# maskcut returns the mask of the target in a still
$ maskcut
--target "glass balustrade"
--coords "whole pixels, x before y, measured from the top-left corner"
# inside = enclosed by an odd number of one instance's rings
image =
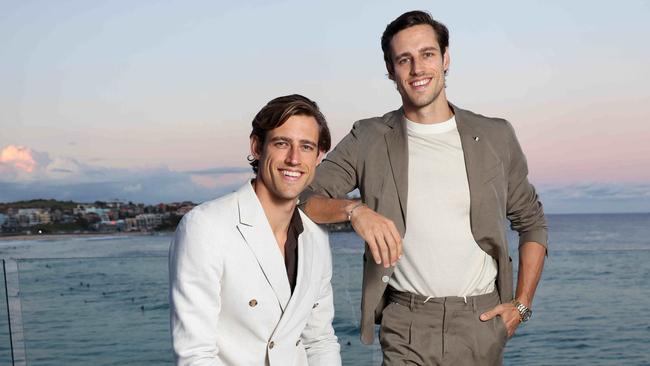
[[[0,365],[10,365],[13,359],[15,366],[66,365],[172,365],[169,326],[167,256],[170,236],[55,238],[54,239],[5,243],[0,249],[3,267],[0,279]],[[650,342],[650,323],[647,318],[650,274],[650,254],[647,230],[647,216],[611,215],[586,219],[579,215],[569,215],[550,223],[558,228],[544,270],[544,275],[536,294],[534,320],[519,327],[516,336],[508,342],[504,364],[608,364],[649,365],[650,361],[647,346]],[[364,347],[359,340],[359,325],[362,273],[362,244],[354,233],[332,233],[333,273],[332,281],[336,311],[334,326],[340,341],[344,365],[367,366],[382,364],[379,346]],[[511,254],[516,271],[518,261],[517,238],[510,234]]]
[[[168,280],[167,256],[147,256],[142,257],[75,258],[55,259],[17,259],[20,288],[20,299],[25,352],[28,366],[87,365],[172,365],[172,358],[169,325]],[[336,315],[334,326],[340,341],[344,364],[362,365],[377,365],[381,358],[378,346],[368,348],[360,343],[358,327],[360,314],[361,268],[361,253],[335,253],[333,275]]]
[[[31,366],[48,365],[158,365],[171,364],[169,325],[169,310],[167,298],[167,261],[165,257],[124,257],[116,258],[34,259],[18,260],[23,325],[27,363]]]
[[[11,350],[11,343],[9,323],[8,320],[9,318],[6,286],[5,265],[5,261],[0,259],[0,334],[0,365],[11,365],[12,361]]]

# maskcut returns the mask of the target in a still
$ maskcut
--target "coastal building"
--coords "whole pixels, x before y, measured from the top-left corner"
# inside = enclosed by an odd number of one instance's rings
[[[125,203],[118,200],[113,200],[115,201],[109,201],[105,203],[106,207],[119,210],[121,207],[125,205]]]
[[[20,229],[18,221],[16,217],[14,216],[7,216],[4,223],[1,227],[2,227],[2,232],[5,233],[15,233],[20,231]]]
[[[40,209],[35,213],[39,222],[39,224],[48,224],[52,223],[50,212],[46,210]]]
[[[134,217],[137,221],[138,229],[145,231],[153,230],[154,229],[162,224],[162,215],[158,214],[141,214]]]
[[[196,205],[188,201],[168,204],[146,205],[129,202],[125,203],[119,201],[105,202],[98,201],[92,204],[88,203],[55,202],[46,208],[24,208],[24,203],[18,201],[14,207],[6,207],[4,212],[0,216],[0,223],[1,231],[5,233],[26,233],[32,230],[34,225],[52,225],[52,228],[44,228],[45,231],[58,233],[79,231],[120,232],[150,231],[159,230],[174,230],[181,218]]]
[[[180,216],[183,216],[194,208],[194,205],[185,205],[180,207],[176,210],[176,214]]]
[[[93,205],[79,204],[73,211],[75,215],[89,216],[87,215],[92,214],[97,215],[100,219],[100,221],[110,221],[109,213],[110,209],[99,208]]]
[[[22,208],[18,209],[15,215],[20,226],[26,227],[27,226],[32,226],[40,224],[47,224],[51,223],[51,217],[49,211],[43,209],[37,208]]]
[[[123,221],[125,221],[125,231],[138,231],[138,221],[134,218],[127,218]]]
[[[126,225],[125,220],[112,220],[110,221],[104,221],[94,224],[94,228],[99,232],[104,233],[110,233],[121,232],[126,231]]]

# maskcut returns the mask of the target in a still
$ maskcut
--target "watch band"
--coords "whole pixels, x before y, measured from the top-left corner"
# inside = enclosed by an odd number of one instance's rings
[[[532,315],[532,310],[517,300],[515,299],[511,301],[513,302],[512,303],[515,307],[519,313],[520,319],[521,322],[525,322],[529,320]]]

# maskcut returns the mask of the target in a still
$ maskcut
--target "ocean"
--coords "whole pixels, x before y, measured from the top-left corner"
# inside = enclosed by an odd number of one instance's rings
[[[169,306],[167,300],[167,252],[171,234],[164,235],[87,237],[0,241],[0,258],[17,258],[26,359],[29,366],[93,365],[172,365],[169,330]],[[650,214],[577,214],[573,215],[549,215],[550,236],[549,253],[533,307],[533,318],[519,328],[515,336],[507,343],[505,365],[650,365]],[[344,365],[380,365],[381,357],[378,345],[364,347],[359,340],[360,295],[363,242],[353,233],[333,233],[330,237],[334,263],[333,282],[336,314],[334,326],[340,341]],[[6,302],[0,301],[0,365],[11,364]],[[517,261],[517,240],[513,233],[510,238],[510,249],[515,265]]]

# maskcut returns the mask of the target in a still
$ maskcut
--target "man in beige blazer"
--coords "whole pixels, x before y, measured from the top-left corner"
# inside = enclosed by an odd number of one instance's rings
[[[250,139],[251,153],[250,160],[257,177],[232,194],[199,205],[185,216],[178,227],[170,249],[170,297],[172,342],[177,365],[286,366],[316,365],[321,366],[341,365],[339,345],[332,326],[334,314],[332,288],[330,282],[332,273],[331,256],[327,234],[296,208],[297,197],[312,180],[316,166],[330,146],[330,135],[325,119],[314,102],[300,95],[290,95],[272,100],[256,115]]]
[[[350,132],[318,167],[315,181],[301,196],[306,212],[315,222],[326,223],[350,220],[354,229],[365,241],[361,327],[361,340],[372,344],[376,324],[380,324],[380,337],[385,365],[497,365],[502,363],[503,347],[519,324],[530,317],[534,293],[541,274],[546,251],[547,229],[541,204],[533,187],[527,179],[527,163],[511,126],[506,120],[486,117],[457,107],[448,102],[445,90],[445,77],[450,64],[447,28],[425,12],[415,11],[403,14],[388,25],[382,37],[382,47],[389,78],[394,81],[402,100],[402,108],[379,117],[357,121]],[[513,272],[504,225],[506,217],[519,235],[519,268],[516,292],[513,285]],[[345,199],[345,195],[356,188],[360,189],[361,201]]]

